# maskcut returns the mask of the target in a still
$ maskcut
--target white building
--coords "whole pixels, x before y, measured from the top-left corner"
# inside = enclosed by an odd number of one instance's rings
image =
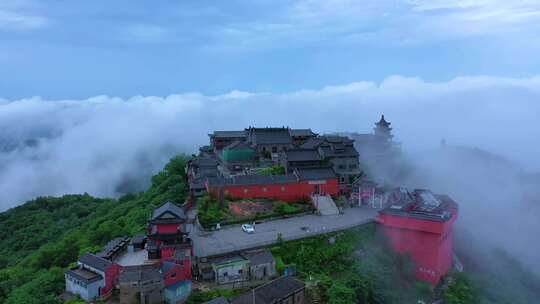
[[[102,275],[81,267],[77,267],[69,270],[65,273],[66,290],[72,293],[80,296],[83,300],[90,301],[99,298],[99,291],[101,287],[105,286],[105,281]]]

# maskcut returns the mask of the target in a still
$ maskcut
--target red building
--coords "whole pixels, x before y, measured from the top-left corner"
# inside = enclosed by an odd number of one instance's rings
[[[160,269],[162,274],[164,278],[164,286],[168,287],[177,283],[178,282],[186,280],[192,280],[191,268],[191,264],[188,259],[183,263],[179,263],[176,261],[163,261],[160,265]]]
[[[210,178],[206,183],[206,187],[208,192],[215,196],[224,195],[228,195],[237,198],[270,198],[284,201],[291,202],[301,199],[308,198],[313,194],[327,194],[333,196],[339,194],[339,186],[336,174],[332,168],[305,168],[303,169],[297,169],[291,174],[269,176],[265,175],[241,175],[228,178]]]
[[[167,202],[154,210],[152,216],[148,222],[148,230],[147,234],[149,239],[147,247],[149,259],[164,259],[173,257],[176,250],[187,248],[191,250],[191,240],[187,237],[188,233],[186,230],[187,217],[183,208],[171,202]]]
[[[458,206],[450,197],[443,195],[436,195],[426,190],[415,190],[411,192],[401,188],[393,192],[389,199],[389,206],[379,212],[377,222],[381,224],[385,235],[389,238],[392,248],[397,252],[409,254],[416,264],[416,277],[421,280],[427,281],[433,284],[437,284],[441,278],[447,273],[452,264],[453,248],[452,227],[458,215]]]

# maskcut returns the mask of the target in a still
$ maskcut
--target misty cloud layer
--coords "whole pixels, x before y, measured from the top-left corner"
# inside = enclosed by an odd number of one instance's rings
[[[429,151],[407,155],[404,162],[408,167],[403,174],[392,180],[397,184],[413,188],[426,188],[438,193],[448,194],[459,203],[459,219],[455,227],[456,252],[468,262],[485,267],[492,273],[508,271],[500,262],[500,251],[508,255],[520,262],[522,267],[540,277],[540,246],[535,239],[540,231],[540,174],[527,174],[519,166],[497,155],[475,148],[443,146]],[[514,264],[514,268],[520,267]]]
[[[538,138],[540,127],[537,121],[540,114],[540,77],[518,79],[489,77],[464,77],[441,83],[427,83],[420,79],[392,76],[380,83],[365,82],[278,94],[234,91],[225,95],[207,96],[196,93],[188,93],[164,97],[136,96],[126,100],[105,96],[99,96],[83,100],[44,100],[38,97],[20,100],[0,100],[0,211],[37,196],[87,192],[99,196],[115,196],[127,191],[143,190],[149,182],[149,177],[160,169],[172,155],[180,153],[194,153],[197,147],[208,142],[207,133],[217,129],[239,129],[248,126],[275,126],[310,127],[319,133],[340,131],[369,132],[382,112],[393,124],[396,139],[403,142],[404,151],[413,153],[437,147],[443,138],[450,144],[478,147],[504,156],[528,171],[540,171],[540,144]]]

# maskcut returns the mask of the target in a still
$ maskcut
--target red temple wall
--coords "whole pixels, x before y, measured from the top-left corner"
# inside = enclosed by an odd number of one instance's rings
[[[426,220],[405,216],[397,216],[386,214],[379,214],[378,221],[384,223],[385,226],[388,226],[405,229],[409,229],[433,233],[440,234],[446,234],[451,228],[453,223],[456,219],[455,213],[451,219],[445,222],[442,222]]]
[[[289,202],[308,197],[315,192],[316,186],[308,181],[301,181],[294,183],[273,184],[253,185],[232,185],[223,187],[225,193],[236,198],[273,198]],[[332,195],[337,195],[339,192],[339,185],[337,179],[327,179],[318,184],[321,193]],[[210,187],[209,192],[214,193],[218,190]]]
[[[427,281],[433,284],[437,284],[442,276],[446,274],[452,264],[453,245],[451,224],[453,220],[444,223],[383,214],[381,214],[378,221],[383,224],[383,231],[390,241],[391,246],[396,252],[403,253],[409,253],[411,257],[417,266],[416,273],[416,277],[421,280]],[[440,231],[441,233],[433,233],[427,231]],[[415,229],[415,224],[418,229]]]

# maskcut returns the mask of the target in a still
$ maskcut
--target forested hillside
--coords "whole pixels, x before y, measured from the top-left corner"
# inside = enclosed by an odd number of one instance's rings
[[[98,251],[108,240],[121,235],[131,235],[144,230],[146,221],[153,207],[167,200],[183,203],[188,190],[184,174],[186,156],[177,156],[170,161],[161,172],[153,176],[150,188],[144,192],[126,195],[118,199],[98,199],[87,194],[79,195],[67,195],[60,197],[41,197],[0,214],[0,254],[1,258],[0,283],[0,303],[18,304],[47,303],[58,303],[56,296],[64,290],[63,270],[76,260],[80,254],[90,251]]]
[[[76,261],[79,255],[87,251],[97,252],[108,240],[121,235],[132,235],[144,230],[147,218],[154,207],[169,199],[179,203],[184,201],[188,191],[184,170],[187,158],[182,155],[172,159],[161,172],[153,176],[150,188],[144,192],[126,195],[118,199],[98,199],[87,194],[56,197],[41,197],[0,214],[0,303],[15,304],[59,303],[57,296],[64,291],[64,269]],[[329,235],[278,244],[271,249],[281,264],[295,264],[301,276],[309,281],[319,282],[318,287],[310,290],[310,296],[327,303],[401,303],[402,298],[412,301],[419,298],[431,299],[434,295],[428,286],[412,279],[410,262],[402,256],[393,254],[375,236],[375,225],[368,225],[361,228],[337,234],[335,246],[328,246]],[[448,304],[485,303],[528,303],[538,295],[539,278],[520,266],[518,262],[508,257],[505,264],[488,269],[476,267],[465,254],[465,263],[470,273],[457,275],[457,279],[443,295]],[[205,300],[208,295],[195,294],[191,302],[200,303],[194,299]],[[441,292],[436,290],[435,296]]]
[[[40,197],[25,204],[9,210],[7,212],[0,214],[0,268],[12,266],[19,261],[36,250],[42,245],[57,240],[66,232],[81,225],[95,213],[99,206],[106,204],[107,200],[94,198],[87,194],[82,195],[66,195],[62,197]]]

